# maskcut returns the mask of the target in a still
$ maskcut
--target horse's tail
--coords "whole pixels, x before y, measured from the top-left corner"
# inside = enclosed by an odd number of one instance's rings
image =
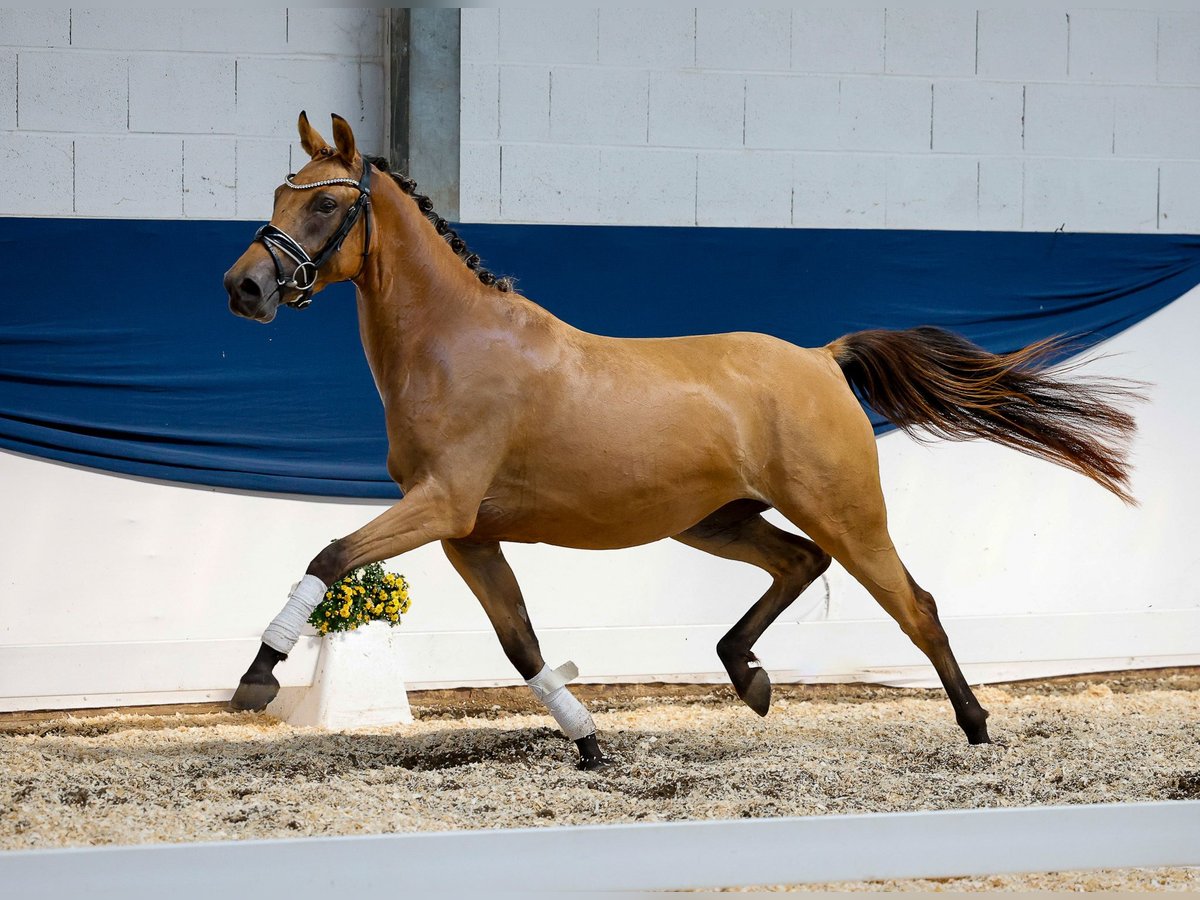
[[[1059,464],[1090,477],[1129,504],[1137,503],[1129,492],[1128,448],[1137,425],[1132,415],[1117,405],[1145,398],[1139,382],[1113,378],[1062,378],[1071,367],[1049,371],[1051,361],[1069,345],[1061,338],[1049,338],[1012,353],[995,355],[946,330],[928,326],[904,330],[869,330],[847,335],[827,345],[852,388],[875,410],[919,440],[918,430],[949,441],[985,438]]]

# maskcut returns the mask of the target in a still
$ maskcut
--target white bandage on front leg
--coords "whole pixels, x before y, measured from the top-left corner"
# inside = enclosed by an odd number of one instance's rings
[[[327,587],[322,581],[314,576],[306,574],[292,591],[285,606],[262,634],[262,642],[283,654],[289,653],[299,639],[301,629],[313,611],[324,597]]]
[[[568,662],[553,670],[547,664],[535,677],[525,680],[527,684],[548,709],[561,729],[568,738],[577,740],[595,733],[595,724],[589,712],[569,691],[565,685],[579,674],[574,662]]]

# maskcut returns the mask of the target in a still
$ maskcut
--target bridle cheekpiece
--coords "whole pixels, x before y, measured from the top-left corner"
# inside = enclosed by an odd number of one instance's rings
[[[337,230],[314,257],[310,257],[301,244],[281,229],[269,223],[259,228],[255,235],[255,241],[262,243],[270,255],[275,266],[277,289],[289,288],[300,291],[299,295],[285,304],[294,308],[303,309],[312,303],[312,289],[316,283],[320,267],[338,252],[360,216],[364,216],[363,258],[359,274],[365,266],[371,239],[370,190],[371,165],[364,158],[362,176],[358,181],[351,178],[334,178],[303,184],[294,182],[295,173],[290,173],[285,179],[284,186],[294,190],[308,190],[333,185],[343,184],[357,188],[359,196],[348,210]],[[280,253],[289,257],[297,265],[289,277]]]

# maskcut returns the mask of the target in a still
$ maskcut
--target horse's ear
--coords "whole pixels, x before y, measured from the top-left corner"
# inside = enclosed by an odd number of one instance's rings
[[[328,150],[328,145],[324,138],[314,129],[307,118],[306,112],[302,111],[299,115],[298,122],[298,129],[301,145],[311,158],[315,158],[325,150]]]
[[[354,134],[349,123],[339,115],[332,114],[334,140],[339,155],[349,164],[353,164],[357,154]]]

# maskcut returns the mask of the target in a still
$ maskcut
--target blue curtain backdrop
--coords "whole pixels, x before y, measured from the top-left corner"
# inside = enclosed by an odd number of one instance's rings
[[[0,250],[5,282],[0,310],[0,448],[116,472],[219,487],[353,497],[398,497],[385,472],[386,444],[381,406],[359,345],[352,290],[344,285],[328,290],[306,311],[285,310],[267,327],[231,316],[220,277],[249,243],[255,226],[240,222],[72,220],[0,218]],[[493,271],[515,275],[523,293],[579,328],[616,336],[661,336],[739,330],[763,331],[808,347],[863,328],[935,324],[953,329],[994,351],[1008,351],[1056,332],[1077,335],[1087,346],[1114,335],[1174,300],[1200,281],[1200,238],[1193,236],[954,232],[469,225],[460,230]]]

